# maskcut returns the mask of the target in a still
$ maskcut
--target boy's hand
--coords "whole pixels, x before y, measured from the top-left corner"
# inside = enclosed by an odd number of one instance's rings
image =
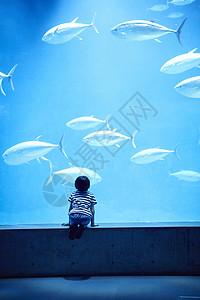
[[[70,224],[68,223],[62,223],[61,226],[70,226]]]
[[[95,227],[99,226],[99,224],[91,224],[91,227]]]

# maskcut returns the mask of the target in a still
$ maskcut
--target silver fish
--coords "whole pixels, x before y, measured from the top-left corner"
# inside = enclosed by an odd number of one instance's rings
[[[179,12],[173,12],[171,13],[166,17],[174,19],[175,18],[179,18],[185,15],[183,14],[185,13]]]
[[[189,78],[185,80],[182,81],[175,86],[174,89],[181,94],[188,97],[195,98],[200,98],[200,76],[194,76],[196,77]]]
[[[169,8],[168,4],[158,4],[153,6],[149,8],[148,9],[148,10],[161,12],[162,11],[167,10]]]
[[[189,170],[183,170],[178,172],[172,173],[171,172],[170,176],[174,176],[178,178],[180,180],[182,180],[190,182],[195,182],[200,181],[200,173],[198,172],[193,171]]]
[[[92,185],[93,185],[100,182],[101,181],[101,177],[95,172],[94,171],[87,168],[81,167],[75,167],[71,165],[71,167],[66,169],[61,170],[53,173],[52,175],[54,176],[58,176],[68,183],[74,183],[77,177],[80,176],[86,176],[89,178],[91,186]],[[52,176],[48,182],[48,185],[51,180],[52,180]],[[65,184],[65,183],[66,182],[62,183]]]
[[[177,6],[182,6],[190,4],[196,0],[171,0],[173,1],[167,3],[172,4],[173,4]]]
[[[156,148],[152,148],[144,150],[141,151],[132,156],[130,160],[135,163],[138,164],[146,164],[154,162],[159,160],[163,160],[164,157],[171,153],[174,153],[178,159],[179,157],[177,153],[177,148],[179,144],[174,148],[176,149],[172,150],[168,150]]]
[[[50,162],[50,168],[52,173],[52,165],[50,161],[46,158],[43,156],[52,150],[56,148],[58,148],[65,157],[67,158],[67,156],[65,152],[63,147],[63,143],[64,135],[63,135],[58,145],[48,143],[39,141],[38,140],[39,136],[36,140],[32,141],[23,142],[11,147],[4,152],[2,156],[4,160],[4,162],[8,164],[9,165],[18,165],[29,162],[30,161],[36,159],[40,162],[39,160],[40,158],[42,159]]]
[[[10,71],[7,75],[1,72],[0,73],[0,85],[1,93],[2,91],[3,95],[7,96],[6,95],[4,91],[2,86],[2,82],[4,78],[8,78],[9,81],[11,85],[11,87],[14,91],[14,88],[12,80],[12,76],[17,66],[17,63]]]
[[[47,31],[42,38],[42,41],[52,44],[59,44],[64,43],[76,37],[80,39],[78,40],[82,40],[79,35],[81,32],[90,27],[93,27],[97,34],[98,33],[99,33],[94,23],[94,21],[96,13],[95,14],[91,23],[92,24],[86,24],[76,23],[78,17],[73,20],[72,22],[68,23],[61,24],[54,27]]]
[[[95,118],[94,119],[94,115],[86,117],[82,117],[76,118],[72,120],[65,124],[70,128],[76,130],[83,130],[91,128],[97,126],[97,125],[106,123],[108,128],[109,129],[110,129],[108,123],[108,118],[107,116],[106,120],[102,120]]]
[[[200,53],[193,53],[198,49],[196,48],[191,51],[185,54],[179,55],[173,58],[168,61],[161,67],[160,71],[166,73],[170,74],[174,74],[181,73],[195,67],[200,67]]]
[[[111,33],[117,37],[128,41],[141,41],[153,39],[157,40],[159,37],[169,33],[175,33],[177,37],[179,42],[182,44],[181,37],[181,30],[186,20],[185,18],[177,30],[170,29],[168,28],[151,21],[137,20],[130,21],[122,23],[116,26],[111,29]]]
[[[134,142],[134,138],[137,132],[136,130],[131,137],[128,137],[115,131],[116,130],[110,130],[108,131],[99,131],[89,134],[83,138],[83,141],[91,145],[96,146],[101,146],[105,147],[114,145],[120,148],[119,143],[125,140],[131,140],[133,147],[137,148],[136,147]]]

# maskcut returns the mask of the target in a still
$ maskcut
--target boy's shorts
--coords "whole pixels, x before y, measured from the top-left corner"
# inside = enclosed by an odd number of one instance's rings
[[[70,225],[85,225],[85,226],[89,224],[91,220],[91,217],[80,213],[73,213],[69,215],[69,221]]]

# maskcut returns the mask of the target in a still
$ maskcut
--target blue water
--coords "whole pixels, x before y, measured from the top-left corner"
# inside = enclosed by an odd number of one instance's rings
[[[164,12],[153,12],[146,10],[160,1],[146,0],[112,0],[46,1],[8,0],[0,2],[0,34],[1,38],[0,71],[7,74],[14,65],[19,64],[13,76],[15,91],[12,90],[7,80],[3,79],[3,87],[7,95],[0,94],[0,102],[1,154],[10,147],[18,143],[32,140],[41,135],[41,141],[57,144],[65,130],[64,148],[71,161],[76,160],[78,165],[94,169],[102,178],[101,182],[92,186],[90,190],[94,193],[98,202],[95,218],[97,222],[173,221],[188,221],[200,219],[200,203],[199,199],[200,183],[183,182],[168,174],[182,169],[200,171],[199,157],[200,151],[198,144],[200,136],[199,128],[200,124],[199,118],[200,104],[199,99],[188,98],[177,93],[173,87],[182,80],[199,75],[199,69],[192,69],[186,72],[174,75],[161,73],[160,68],[169,59],[189,51],[200,46],[200,2],[197,0],[190,5],[179,7],[172,6]],[[67,201],[68,192],[59,182],[51,194],[64,195],[61,202],[47,200],[43,185],[49,176],[49,163],[42,160],[40,165],[36,160],[16,166],[8,165],[1,158],[0,224],[33,223],[61,223],[67,221],[68,206]],[[66,127],[65,123],[77,117],[94,115],[103,120],[109,115],[111,126],[127,136],[133,133],[137,126],[138,132],[135,138],[137,149],[133,148],[130,141],[121,144],[121,149],[114,146],[107,148],[90,146],[87,150],[88,156],[83,155],[84,144],[81,139],[91,132],[98,130],[102,126],[83,131],[76,131]],[[136,19],[153,20],[172,29],[177,29],[186,15],[187,19],[182,31],[183,46],[179,44],[175,34],[169,34],[160,38],[162,44],[152,40],[140,42],[128,42],[116,38],[109,32],[112,27],[122,22]],[[80,35],[84,40],[74,39],[64,44],[54,45],[45,43],[41,39],[45,32],[56,25],[71,21],[79,16],[78,22],[87,24],[91,23],[95,11],[97,12],[95,23],[99,31],[99,35],[90,27]],[[163,160],[144,165],[136,165],[129,160],[136,152],[153,147],[172,150],[179,143],[178,151],[181,161],[171,154]],[[53,162],[53,172],[70,167],[63,155],[56,148],[45,156]],[[130,111],[130,106],[138,106],[138,96],[144,107],[148,108],[145,116],[140,109],[139,124]],[[165,16],[174,11],[184,12],[185,16],[178,19],[170,19]]]

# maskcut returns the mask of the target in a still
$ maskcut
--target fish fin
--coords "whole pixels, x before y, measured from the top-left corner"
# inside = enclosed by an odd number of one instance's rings
[[[14,86],[12,80],[12,76],[17,66],[17,63],[10,71],[8,74],[8,79],[11,85],[11,87],[13,90],[14,92]]]
[[[93,115],[89,116],[92,118],[95,116]]]
[[[68,158],[63,147],[63,141],[65,134],[66,133],[64,133],[60,140],[59,145],[59,149],[61,152],[65,157],[65,158],[69,159]]]
[[[71,23],[75,23],[78,19],[80,17],[76,17]]]
[[[99,32],[96,27],[94,22],[95,20],[96,15],[96,11],[95,11],[92,22],[91,21],[91,25],[94,29],[97,34],[99,33]]]
[[[38,156],[37,160],[40,165],[41,163],[39,157]]]
[[[110,118],[110,114],[108,114],[105,120],[108,130],[111,130],[111,128],[108,122],[109,118]]]
[[[115,144],[116,147],[120,148],[120,145],[119,144]]]
[[[45,184],[47,187],[52,181],[53,177],[53,173],[52,173],[49,178],[47,182]]]
[[[196,48],[192,50],[187,53],[193,53],[199,48]]]
[[[35,141],[38,141],[42,135],[41,135],[37,137],[36,136]]]
[[[126,36],[127,34],[125,32],[121,32],[121,34]]]
[[[180,44],[182,45],[181,32],[184,24],[187,19],[188,18],[185,18],[179,27],[175,32],[177,37]]]
[[[80,37],[78,37],[80,36],[75,36],[81,41],[84,39]]]
[[[70,162],[67,163],[71,166],[69,167],[74,167],[74,165]]]
[[[136,148],[136,146],[134,140],[135,136],[138,131],[136,130],[135,130],[131,137],[131,141],[134,148]]]
[[[58,27],[57,27],[54,32],[53,35],[56,35],[58,32]]]
[[[4,78],[0,79],[0,88],[3,95],[6,96],[6,95],[3,89],[2,84],[3,79]]]
[[[160,20],[155,20],[157,19],[149,21],[155,23],[159,21]]]
[[[48,161],[49,162],[50,170],[50,176],[52,176],[53,171],[52,173],[53,167],[52,162],[48,159],[43,156],[44,157],[39,157],[45,161]]]
[[[158,39],[154,39],[156,42],[161,43],[163,42]]]
[[[174,149],[174,153],[177,158],[180,159],[181,159],[177,152],[177,149],[180,144],[179,142],[175,147]]]
[[[117,128],[113,129],[112,131],[116,132],[117,130]]]

